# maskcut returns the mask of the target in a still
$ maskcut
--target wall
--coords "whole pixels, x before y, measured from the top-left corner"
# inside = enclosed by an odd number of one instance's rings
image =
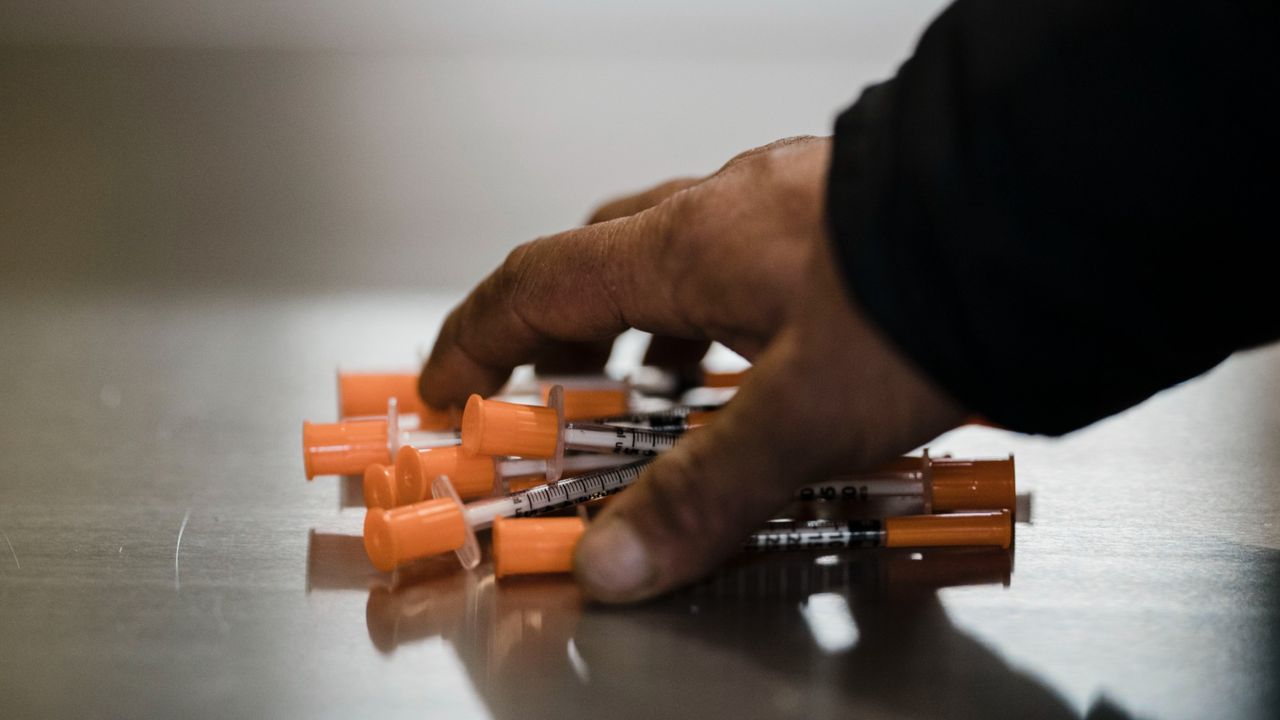
[[[74,0],[65,3],[15,2],[0,8],[0,281],[8,283],[307,288],[462,288],[470,285],[519,242],[579,223],[597,201],[677,175],[709,172],[738,151],[790,134],[828,132],[834,115],[868,83],[893,73],[939,2],[683,3],[665,1],[624,8],[608,3],[343,3],[173,2],[151,5]]]

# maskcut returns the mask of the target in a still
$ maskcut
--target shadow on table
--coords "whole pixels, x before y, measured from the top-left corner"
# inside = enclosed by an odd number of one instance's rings
[[[453,557],[433,559],[363,584],[370,588],[365,616],[370,640],[380,652],[392,655],[399,646],[439,636],[451,643],[495,717],[564,719],[565,713],[599,717],[822,717],[858,713],[893,717],[1078,717],[1062,698],[1031,675],[1019,671],[951,623],[935,592],[940,588],[979,584],[1009,584],[1013,568],[1013,550],[943,549],[924,552],[849,550],[822,556],[782,554],[742,558],[694,587],[639,607],[605,608],[584,604],[575,584],[566,576],[495,579],[485,564],[473,573],[459,572]],[[1089,718],[1127,718],[1125,713],[1103,700],[1089,710]]]

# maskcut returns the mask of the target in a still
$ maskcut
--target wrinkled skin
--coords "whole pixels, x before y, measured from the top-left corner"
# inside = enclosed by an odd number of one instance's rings
[[[740,154],[709,178],[676,180],[602,206],[589,225],[521,245],[449,315],[422,374],[422,396],[434,409],[460,408],[470,394],[496,392],[516,365],[534,361],[562,368],[572,356],[600,368],[609,341],[630,327],[657,335],[650,352],[683,362],[702,354],[708,341],[720,341],[755,363],[737,396],[713,421],[654,462],[631,489],[617,497],[590,526],[576,553],[576,574],[588,595],[605,602],[635,602],[694,580],[740,548],[743,538],[777,512],[799,485],[833,469],[864,470],[918,446],[960,423],[965,413],[882,338],[850,298],[831,253],[823,206],[831,143],[825,138],[792,138]]]

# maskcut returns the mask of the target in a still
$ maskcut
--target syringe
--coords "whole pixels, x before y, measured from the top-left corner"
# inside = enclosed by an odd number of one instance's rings
[[[549,392],[549,407],[528,406],[483,399],[478,395],[471,395],[464,411],[462,426],[462,446],[468,454],[547,459],[547,479],[556,480],[562,475],[565,449],[641,457],[653,456],[674,448],[679,438],[679,433],[602,425],[565,422],[563,408],[563,389],[557,385]]]
[[[434,410],[423,403],[418,393],[418,374],[414,372],[360,372],[337,370],[337,390],[339,417],[345,419],[381,417],[386,410],[389,401],[394,399],[399,409],[406,417],[401,419],[402,429],[416,429],[442,431],[454,429],[453,420],[449,413]],[[412,428],[406,420],[409,415],[418,417]]]
[[[746,548],[753,550],[877,547],[993,546],[1008,547],[1012,538],[1012,514],[1007,510],[917,515],[865,520],[774,520],[748,538]]]
[[[616,380],[603,376],[598,377],[586,376],[551,376],[542,378],[540,384],[540,396],[544,404],[548,404],[550,393],[556,385],[562,386],[564,415],[567,420],[574,421],[590,420],[598,417],[625,414],[631,409],[631,386],[625,381]]]
[[[375,464],[390,464],[395,453],[401,446],[428,447],[439,447],[459,444],[459,433],[401,428],[398,402],[393,398],[387,401],[386,417],[342,421],[335,423],[312,423],[304,421],[303,428],[304,464],[307,480],[319,475],[345,475],[363,473],[368,466]]]
[[[373,508],[367,511],[364,526],[365,549],[374,566],[388,572],[404,562],[454,550],[463,566],[471,569],[480,561],[480,550],[474,532],[490,527],[497,517],[522,517],[540,514],[583,503],[615,493],[633,483],[652,459],[644,458],[633,463],[544,484],[503,497],[495,497],[464,504],[446,476],[437,476],[432,483],[432,499],[392,509]]]
[[[743,548],[748,551],[810,549],[897,547],[990,546],[1009,547],[1012,537],[1011,513],[1002,510],[938,515],[917,515],[864,520],[771,521],[747,538]],[[571,570],[574,551],[587,526],[582,518],[501,518],[494,519],[492,538],[495,575],[499,578],[510,575],[567,572]]]
[[[422,429],[439,430],[453,429],[453,419],[449,412],[433,410],[423,402],[418,392],[419,375],[415,372],[359,372],[338,370],[337,375],[337,392],[340,417],[346,419],[381,416],[389,399],[395,398],[403,414],[420,416]],[[615,380],[603,375],[568,375],[512,380],[497,398],[509,401],[545,402],[551,387],[558,384],[565,388],[565,416],[571,420],[592,419],[597,417],[627,413],[631,407],[632,386],[626,380]]]
[[[628,373],[628,381],[635,389],[647,395],[673,397],[682,392],[692,388],[719,388],[738,387],[745,376],[746,370],[726,372],[710,371],[700,367],[685,372],[654,366],[642,366]]]
[[[392,508],[421,501],[430,497],[431,480],[441,475],[449,477],[459,496],[465,500],[509,493],[512,479],[533,476],[543,477],[536,485],[544,482],[548,462],[544,459],[522,459],[466,454],[460,446],[431,448],[417,448],[406,446],[397,451],[394,468],[373,465],[365,474],[364,495],[366,507]],[[601,454],[566,455],[563,464],[564,472],[587,472],[634,462],[634,458]]]
[[[918,457],[901,457],[874,471],[854,475],[840,476],[802,486],[795,497],[800,501],[835,500],[858,501],[901,498],[911,503],[911,512],[926,513],[977,510],[1014,510],[1016,503],[1015,464],[1012,454],[1008,459],[990,460],[959,459],[948,457],[931,457],[927,449]]]
[[[704,372],[700,386],[694,387],[684,392],[679,399],[682,404],[689,405],[722,405],[728,402],[736,395],[739,386],[745,378],[750,368],[735,372]]]
[[[623,414],[595,418],[595,422],[601,424],[640,428],[668,432],[682,432],[700,426],[708,424],[722,406],[676,406],[663,411]]]
[[[906,500],[902,514],[1005,509],[1013,510],[1017,502],[1014,460],[977,460],[931,457],[926,449],[921,457],[902,457],[875,471],[807,484],[798,489],[796,499],[852,501]],[[392,508],[428,499],[432,479],[443,474],[449,478],[461,499],[467,500],[512,492],[515,478],[528,478],[526,486],[545,483],[547,460],[468,455],[459,447],[418,448],[406,446],[397,451],[394,467],[377,464],[366,469],[363,488],[366,507]],[[564,456],[563,471],[573,473],[587,472],[634,462],[632,458],[609,454],[588,453]]]
[[[652,459],[645,459],[626,465],[540,485],[512,495],[463,504],[449,479],[440,474],[430,485],[434,499],[388,510],[370,510],[365,516],[365,549],[376,568],[387,571],[404,562],[453,549],[464,567],[473,568],[481,559],[474,532],[491,526],[496,518],[523,518],[587,502],[619,491],[634,482]],[[993,544],[988,538],[1000,536],[997,530],[1011,523],[1009,509],[946,515],[917,515],[903,519],[835,521],[817,520],[760,530],[765,536],[754,536],[748,544],[804,546],[821,542],[837,542],[842,533],[864,532],[864,536],[846,535],[849,541],[874,542],[873,532],[887,532],[891,524],[897,530],[880,538],[889,547],[904,547],[904,542],[935,538],[927,544]],[[935,534],[921,534],[930,527]]]

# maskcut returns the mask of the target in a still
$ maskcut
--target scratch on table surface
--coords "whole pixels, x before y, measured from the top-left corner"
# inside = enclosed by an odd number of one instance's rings
[[[191,512],[189,507],[185,513],[179,529],[175,546],[175,591],[180,591],[180,549],[182,540]]]
[[[2,530],[0,530],[0,535],[3,535],[5,541],[12,556],[18,570],[21,570],[21,564],[8,535]]]

